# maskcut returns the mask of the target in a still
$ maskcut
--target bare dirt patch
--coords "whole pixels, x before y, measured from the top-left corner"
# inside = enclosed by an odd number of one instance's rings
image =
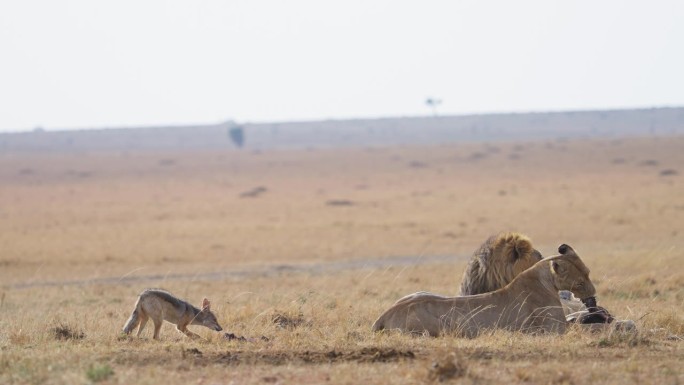
[[[382,363],[395,362],[403,360],[413,360],[416,356],[412,350],[399,350],[392,348],[385,348],[369,347],[351,351],[338,351],[334,350],[324,351],[285,351],[263,352],[243,351],[225,352],[209,359],[210,360],[230,365],[239,365],[243,364],[254,365],[263,364],[267,365],[304,364],[328,364],[344,362],[367,363]]]
[[[254,188],[247,191],[241,193],[240,196],[242,198],[254,198],[258,197],[268,191],[269,190],[265,187],[263,186],[259,186]]]
[[[355,203],[353,201],[342,199],[333,199],[335,200],[330,200],[326,201],[326,205],[329,206],[353,206]]]
[[[166,364],[176,360],[192,362],[194,366],[204,366],[217,364],[230,366],[253,365],[281,366],[286,365],[316,365],[342,363],[389,363],[415,359],[418,355],[411,350],[404,350],[392,348],[366,347],[358,350],[287,351],[288,350],[260,351],[238,350],[215,353],[205,353],[196,348],[182,349],[180,357],[174,353],[167,355],[139,356],[131,351],[125,351],[113,360],[118,364],[145,366],[152,366]]]

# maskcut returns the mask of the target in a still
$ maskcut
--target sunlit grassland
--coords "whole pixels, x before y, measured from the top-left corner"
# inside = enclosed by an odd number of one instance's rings
[[[441,379],[475,383],[675,383],[684,381],[682,341],[684,334],[684,182],[684,139],[676,137],[621,140],[590,140],[306,151],[173,153],[2,154],[0,166],[0,383],[300,383],[417,383]],[[474,339],[413,337],[394,333],[372,334],[369,327],[375,318],[401,296],[419,290],[455,295],[468,255],[488,236],[503,229],[526,232],[544,255],[552,255],[559,243],[570,243],[590,268],[600,303],[618,318],[637,321],[637,334],[569,332],[562,336],[534,336],[505,332],[488,332]],[[190,341],[167,323],[161,330],[161,341],[151,341],[151,324],[141,338],[122,336],[120,330],[132,310],[138,293],[147,287],[162,287],[198,306],[203,296],[211,299],[223,330],[249,340],[226,340],[222,334],[191,325],[203,340]],[[380,260],[400,256],[425,256],[425,264],[337,265],[336,269],[315,269],[335,262]],[[441,261],[429,260],[429,256],[449,256]]]

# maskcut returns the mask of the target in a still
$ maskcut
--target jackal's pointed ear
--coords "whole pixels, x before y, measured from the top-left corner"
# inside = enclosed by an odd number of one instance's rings
[[[204,298],[202,302],[202,310],[210,310],[210,301],[206,298]]]

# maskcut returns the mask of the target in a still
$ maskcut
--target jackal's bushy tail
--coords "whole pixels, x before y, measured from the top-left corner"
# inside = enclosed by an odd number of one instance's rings
[[[130,334],[133,329],[139,324],[140,320],[138,303],[136,303],[136,306],[131,315],[127,321],[122,331],[126,334]]]

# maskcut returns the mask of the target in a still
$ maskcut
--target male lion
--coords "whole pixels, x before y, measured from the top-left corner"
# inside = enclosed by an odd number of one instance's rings
[[[493,292],[478,295],[455,297],[446,297],[424,292],[415,293],[402,298],[380,316],[372,326],[372,330],[394,329],[414,333],[427,333],[432,336],[453,332],[468,337],[476,337],[481,330],[499,328],[527,332],[549,332],[564,333],[567,325],[565,316],[558,294],[558,290],[569,290],[589,306],[595,305],[595,289],[588,276],[589,270],[570,246],[563,244],[558,249],[560,255],[544,258],[517,276],[506,286]]]
[[[503,287],[509,283],[518,275],[542,259],[541,253],[533,248],[531,241],[527,236],[516,232],[504,232],[492,236],[484,242],[474,254],[467,266],[462,279],[459,296],[487,293]]]

